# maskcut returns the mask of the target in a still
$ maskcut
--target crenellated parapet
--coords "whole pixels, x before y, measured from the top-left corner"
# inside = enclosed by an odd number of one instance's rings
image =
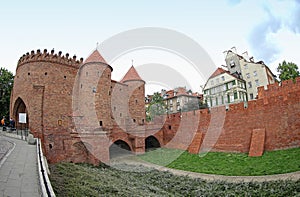
[[[300,77],[297,77],[294,81],[292,80],[287,80],[283,81],[279,84],[280,83],[269,84],[265,90],[263,86],[262,87],[258,87],[258,99],[265,99],[276,96],[287,96],[289,93],[294,92],[300,91]]]
[[[54,49],[53,48],[49,54],[45,48],[43,52],[39,49],[35,52],[33,49],[30,53],[28,52],[21,57],[18,62],[17,69],[21,66],[28,63],[37,62],[48,62],[55,63],[59,64],[73,67],[78,68],[83,62],[83,58],[80,58],[78,61],[76,56],[75,54],[73,57],[70,57],[68,53],[64,54],[63,56],[61,51],[58,52],[58,54],[54,53]]]

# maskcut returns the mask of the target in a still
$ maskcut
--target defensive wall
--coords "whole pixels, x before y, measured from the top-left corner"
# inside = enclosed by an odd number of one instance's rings
[[[300,77],[298,77],[295,82],[291,80],[284,81],[280,84],[277,83],[269,85],[266,90],[262,87],[258,87],[258,99],[250,101],[246,103],[230,104],[227,109],[223,106],[214,108],[174,114],[168,116],[164,126],[161,130],[164,134],[165,145],[174,148],[185,149],[188,144],[188,152],[195,153],[210,151],[243,152],[248,153],[252,156],[258,156],[262,154],[264,150],[270,150],[285,149],[300,146]],[[172,140],[169,142],[174,136],[178,140]]]
[[[187,150],[192,153],[212,151],[241,152],[249,153],[250,156],[259,156],[266,150],[283,149],[300,146],[300,78],[296,79],[295,83],[291,80],[269,85],[267,89],[260,87],[258,91],[258,99],[244,103],[234,104],[227,106],[185,112],[158,117],[151,123],[145,123],[144,90],[145,82],[140,79],[136,80],[131,78],[120,82],[111,80],[112,67],[108,65],[98,52],[91,54],[98,57],[98,59],[89,57],[83,63],[83,58],[77,60],[75,55],[71,58],[66,54],[43,51],[37,50],[22,56],[18,63],[11,99],[10,115],[16,120],[18,128],[27,127],[37,137],[41,139],[45,155],[50,163],[62,161],[75,162],[85,162],[97,165],[101,162],[109,161],[112,144],[125,148],[137,154],[143,153],[148,146],[162,146]],[[18,113],[27,113],[27,124],[18,123]]]

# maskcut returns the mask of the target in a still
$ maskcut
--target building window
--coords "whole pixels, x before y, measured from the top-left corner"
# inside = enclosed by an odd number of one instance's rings
[[[212,79],[211,81],[211,85],[214,85],[214,81]]]
[[[255,76],[257,76],[257,71],[254,71],[253,74]]]
[[[248,82],[248,88],[252,88],[252,83],[250,82]]]
[[[248,69],[248,64],[245,64],[244,67],[246,69]]]
[[[230,64],[231,68],[235,67],[235,62],[232,60],[231,59]]]
[[[234,98],[235,100],[238,99],[238,93],[236,92],[234,92]]]
[[[168,126],[169,130],[171,130],[171,125]]]
[[[230,95],[228,93],[227,98],[227,103],[230,103]]]
[[[250,98],[252,101],[253,97],[253,93],[250,93]]]
[[[232,81],[232,85],[236,85],[236,81],[234,81],[236,80]]]
[[[250,78],[250,73],[246,73],[246,77],[249,78]]]
[[[259,79],[255,80],[256,86],[259,86],[259,80],[257,80]]]
[[[133,119],[134,124],[136,121],[136,119]]]
[[[101,120],[99,123],[100,127],[104,126],[103,125],[103,122]]]
[[[216,84],[219,84],[219,78],[216,79]]]
[[[173,107],[170,107],[170,111],[172,112],[173,111]]]
[[[221,77],[222,81],[225,81],[225,77],[223,76]]]
[[[170,103],[171,104],[173,104],[172,100],[173,101],[171,98]]]

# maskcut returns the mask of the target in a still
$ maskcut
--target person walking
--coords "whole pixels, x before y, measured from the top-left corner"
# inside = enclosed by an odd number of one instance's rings
[[[1,125],[4,126],[5,126],[5,117],[4,115],[1,121]]]

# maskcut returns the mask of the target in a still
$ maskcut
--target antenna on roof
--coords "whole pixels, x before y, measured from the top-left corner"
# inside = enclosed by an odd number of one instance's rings
[[[98,48],[99,43],[97,41],[96,46],[96,51]]]
[[[131,61],[132,61],[132,67],[133,65],[133,60],[134,62],[133,58]]]

